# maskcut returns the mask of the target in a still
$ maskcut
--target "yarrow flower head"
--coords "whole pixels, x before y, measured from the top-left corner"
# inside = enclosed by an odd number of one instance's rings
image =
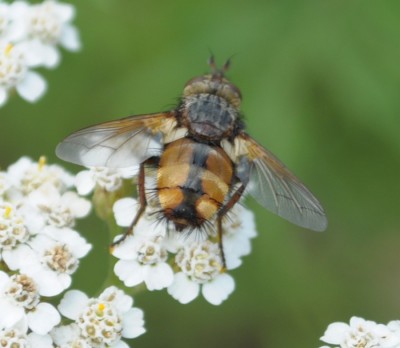
[[[33,68],[43,66],[49,68],[54,68],[59,64],[61,57],[58,47],[59,45],[70,51],[78,51],[81,47],[78,30],[71,23],[75,15],[75,10],[72,5],[52,0],[46,0],[41,3],[35,4],[30,4],[23,1],[16,1],[11,4],[0,2],[0,106],[6,103],[11,91],[16,90],[21,97],[30,102],[35,102],[43,96],[47,88],[45,80],[36,72],[32,71]]]
[[[74,334],[70,336],[75,341],[80,340],[87,343],[91,347],[129,347],[126,343],[122,341],[122,338],[133,338],[137,337],[145,332],[144,326],[143,313],[140,309],[133,307],[133,299],[125,294],[123,291],[115,287],[109,287],[103,291],[101,295],[97,298],[88,298],[83,292],[76,290],[72,290],[67,292],[58,307],[61,313],[66,317],[74,321],[74,326],[69,328]],[[59,336],[58,340],[62,340]]]
[[[4,259],[12,270],[18,269],[32,277],[38,284],[41,287],[43,296],[54,296],[60,293],[69,287],[72,281],[71,276],[77,269],[79,265],[79,259],[83,257],[90,251],[91,247],[77,232],[69,229],[60,229],[49,227],[26,243],[19,246],[13,251],[4,251]]]
[[[14,248],[19,244],[27,241],[30,235],[29,231],[25,225],[24,220],[22,216],[14,205],[6,202],[0,203],[0,253],[4,250],[10,250]]]
[[[16,274],[10,277],[5,272],[0,272],[0,310],[3,314],[0,318],[0,327],[11,327],[22,320],[26,320],[30,329],[38,334],[47,334],[53,327],[59,323],[61,318],[57,310],[51,304],[40,302],[40,290],[34,280],[28,276],[23,274]]]
[[[330,324],[321,339],[324,342],[342,348],[400,348],[400,339],[398,327],[395,322],[391,322],[387,325],[377,323],[373,321],[369,321],[359,317],[352,317],[349,324],[341,322],[337,322]],[[320,348],[329,348],[327,345]]]
[[[169,286],[173,280],[173,272],[171,266],[166,262],[168,256],[163,241],[165,234],[165,226],[153,224],[151,220],[144,218],[139,221],[137,232],[115,247],[112,254],[120,259],[116,264],[114,270],[117,276],[123,281],[126,286],[135,286],[144,282],[149,290],[160,290]],[[126,219],[125,211],[136,204],[136,200],[130,198],[126,198],[117,201],[114,205],[114,209],[117,221],[124,226],[130,225],[129,218]]]
[[[70,286],[72,274],[77,270],[81,258],[89,252],[92,246],[73,229],[75,219],[87,216],[92,204],[71,190],[74,177],[59,166],[47,164],[44,157],[35,162],[24,156],[5,171],[0,172],[1,187],[0,204],[0,258],[3,269],[10,273],[0,272],[0,313],[0,333],[2,346],[15,343],[22,346],[43,347],[53,347],[52,340],[48,333],[60,322],[61,317],[56,308],[41,299],[45,296],[49,297],[57,295]]]
[[[91,193],[96,186],[108,192],[112,192],[116,191],[121,188],[124,179],[128,179],[133,177],[137,175],[138,171],[138,166],[133,166],[135,167],[130,167],[118,169],[113,169],[102,167],[92,167],[87,170],[83,170],[76,175],[75,185],[79,194],[84,195]]]
[[[30,70],[31,67],[37,66],[37,61],[34,59],[29,59],[30,55],[26,48],[19,44],[14,45],[8,42],[0,41],[0,106],[4,104],[7,100],[10,92],[15,89],[21,97],[30,102],[35,102],[46,92],[46,82],[39,74]]]
[[[34,348],[38,347],[43,348],[53,348],[52,340],[50,336],[46,335],[37,334],[33,332],[28,333],[28,326],[26,320],[23,319],[10,327],[4,328],[0,328],[0,341],[2,347],[30,347]]]
[[[157,207],[149,206],[135,227],[132,235],[114,247],[113,255],[120,259],[115,266],[114,271],[126,286],[135,286],[144,282],[149,290],[159,290],[166,288],[171,296],[182,303],[188,303],[193,300],[201,293],[207,301],[215,305],[219,305],[233,292],[235,285],[232,276],[226,273],[219,245],[213,232],[207,233],[196,231],[186,234],[173,230],[162,221],[157,220]],[[237,268],[241,263],[241,257],[248,254],[251,248],[249,240],[256,235],[253,214],[240,205],[232,209],[232,214],[223,221],[223,245],[228,269]],[[114,216],[118,225],[124,227],[130,227],[138,208],[138,202],[132,198],[123,198],[114,203]]]
[[[36,162],[27,157],[23,157],[9,167],[7,171],[8,179],[12,187],[12,192],[9,192],[10,199],[23,198],[43,185],[50,183],[61,192],[63,192],[67,189],[72,187],[74,182],[74,176],[69,173],[60,166],[55,164],[48,165],[46,158],[43,156]]]
[[[223,269],[223,264],[218,244],[208,241],[189,244],[183,248],[176,254],[175,261],[180,270],[175,276],[173,284],[168,289],[168,293],[182,303],[188,303],[198,296],[202,286],[202,293],[206,300],[212,304],[217,305],[221,303],[231,294],[235,287],[233,278],[228,273],[222,273]]]
[[[83,218],[89,214],[91,207],[91,203],[87,200],[78,196],[78,194],[72,191],[69,191],[62,193],[51,183],[45,183],[36,190],[30,193],[27,198],[23,208],[26,215],[35,214],[37,219],[41,219],[41,222],[37,221],[37,222],[42,224],[36,228],[42,228],[48,225],[60,228],[73,228],[77,218]]]

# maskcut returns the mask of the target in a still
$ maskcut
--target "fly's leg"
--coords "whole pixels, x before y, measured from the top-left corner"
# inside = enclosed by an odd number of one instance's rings
[[[224,205],[218,213],[217,218],[217,224],[218,240],[219,248],[223,264],[223,268],[222,272],[226,271],[226,261],[224,252],[223,247],[223,235],[222,220],[223,218],[229,211],[240,199],[245,189],[245,185],[243,183],[231,197],[228,202]]]
[[[111,250],[117,245],[124,241],[128,236],[133,234],[133,230],[136,225],[140,219],[146,209],[147,203],[145,192],[145,164],[147,161],[140,164],[139,172],[138,177],[138,186],[139,202],[140,206],[138,211],[135,217],[130,225],[123,235],[118,239],[111,244],[110,248]]]

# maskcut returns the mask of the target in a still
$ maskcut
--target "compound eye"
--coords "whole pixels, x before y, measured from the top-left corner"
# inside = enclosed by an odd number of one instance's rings
[[[183,93],[184,95],[185,96],[202,93],[204,93],[208,92],[209,88],[209,82],[210,80],[208,75],[204,76],[202,76],[193,78],[186,83]]]

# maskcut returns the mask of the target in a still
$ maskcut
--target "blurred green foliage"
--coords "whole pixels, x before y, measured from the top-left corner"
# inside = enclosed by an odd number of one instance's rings
[[[172,108],[187,79],[208,71],[206,62],[211,50],[220,64],[233,54],[232,65],[228,75],[241,89],[244,96],[243,109],[249,132],[277,155],[299,176],[324,204],[329,218],[329,228],[324,234],[304,230],[266,212],[251,199],[248,204],[256,213],[259,236],[254,242],[254,250],[241,267],[233,272],[237,287],[232,296],[220,306],[214,307],[201,298],[188,305],[181,305],[164,292],[147,293],[136,297],[136,305],[144,309],[148,333],[132,342],[135,347],[292,347],[309,348],[321,345],[318,340],[328,324],[334,321],[347,321],[353,314],[382,322],[400,318],[400,216],[399,212],[400,136],[400,1],[335,0],[305,1],[180,1],[87,0],[76,1],[77,13],[76,25],[80,28],[84,48],[79,54],[63,53],[62,65],[53,71],[41,71],[49,82],[49,90],[41,101],[33,106],[14,96],[1,110],[0,165],[4,168],[24,154],[36,158],[43,154],[52,162],[61,163],[54,155],[55,145],[68,133],[87,125],[132,114],[148,113]],[[78,227],[95,246],[91,256],[84,260],[74,285],[93,295],[99,289],[109,266],[107,228],[93,217]],[[81,168],[65,165],[75,172]]]

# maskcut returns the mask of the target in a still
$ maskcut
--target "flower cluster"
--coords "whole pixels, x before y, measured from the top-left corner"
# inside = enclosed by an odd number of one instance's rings
[[[0,272],[0,312],[9,314],[0,317],[0,328],[10,328],[21,321],[25,321],[30,330],[37,334],[46,334],[61,320],[58,311],[51,305],[40,300],[42,296],[51,297],[59,294],[71,285],[71,276],[79,266],[79,260],[87,254],[91,247],[74,229],[75,219],[85,217],[91,209],[91,203],[70,190],[73,184],[74,177],[59,166],[46,164],[45,157],[36,162],[24,156],[0,175],[0,258],[4,272]]]
[[[364,320],[363,318],[356,317],[352,317],[349,324],[341,322],[337,322],[330,324],[321,339],[324,342],[334,346],[336,348],[400,348],[400,321],[391,321],[386,325],[377,323],[373,321]],[[328,346],[324,346],[320,348],[331,348]]]
[[[76,178],[59,166],[47,164],[43,156],[37,163],[27,157],[23,157],[4,171],[0,171],[0,270],[0,313],[0,339],[2,346],[59,347],[129,347],[121,338],[133,338],[144,333],[143,311],[133,307],[133,299],[114,287],[106,288],[99,297],[90,299],[82,291],[74,290],[66,292],[57,309],[51,302],[52,298],[70,287],[73,273],[77,270],[81,259],[90,251],[91,245],[75,230],[76,220],[87,216],[91,209],[90,201],[79,196],[73,189]],[[60,326],[61,316],[71,320],[70,324]]]
[[[6,103],[10,93],[15,89],[21,97],[30,102],[36,102],[46,91],[46,82],[41,75],[31,69],[39,67],[54,68],[58,66],[61,58],[59,46],[71,51],[78,51],[81,45],[77,29],[71,23],[75,14],[74,7],[69,4],[57,2],[56,0],[45,0],[41,3],[35,4],[29,4],[23,1],[15,1],[10,4],[0,1],[0,106]]]
[[[67,292],[58,307],[61,313],[66,317],[74,321],[73,323],[55,328],[51,333],[53,339],[56,347],[101,347],[130,348],[127,344],[120,339],[123,338],[134,338],[145,333],[143,315],[143,311],[137,308],[133,307],[133,299],[122,291],[112,286],[103,291],[98,298],[89,298],[82,292],[78,290],[72,290]]]
[[[114,270],[119,279],[123,281],[125,286],[132,287],[144,283],[148,290],[160,290],[166,288],[169,294],[181,303],[185,304],[191,302],[201,293],[208,302],[215,305],[219,305],[233,292],[235,285],[233,277],[226,272],[240,266],[242,257],[250,253],[251,249],[250,241],[256,234],[254,219],[252,212],[237,204],[233,207],[228,215],[223,221],[223,247],[226,264],[226,270],[215,230],[216,221],[209,221],[208,230],[193,230],[185,232],[176,232],[171,224],[167,224],[165,220],[156,218],[160,209],[156,200],[149,194],[147,209],[134,229],[134,233],[130,235],[121,243],[117,243],[113,250],[113,255],[119,259],[116,264]],[[130,226],[138,209],[138,202],[133,198],[123,198],[116,201],[113,207],[115,219],[118,225],[126,228]],[[116,242],[121,237],[117,235]]]

